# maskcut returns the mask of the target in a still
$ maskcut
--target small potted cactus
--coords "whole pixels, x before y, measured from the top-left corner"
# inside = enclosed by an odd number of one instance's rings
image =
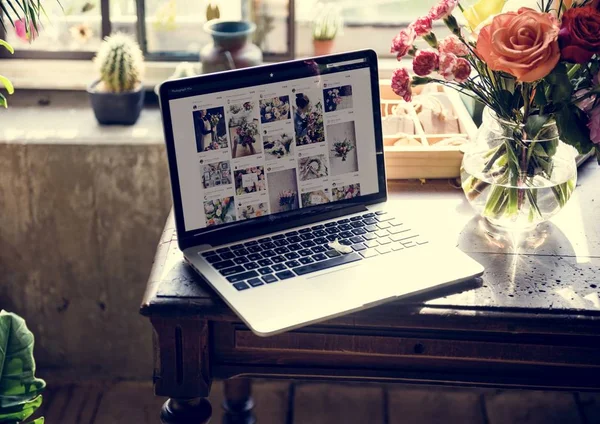
[[[339,9],[336,5],[319,3],[316,8],[312,26],[314,54],[316,56],[320,56],[332,53],[335,37],[342,31],[343,23]]]
[[[94,60],[100,74],[100,79],[88,86],[88,91],[96,118],[100,124],[114,124],[133,125],[138,119],[144,104],[144,92],[141,82],[144,70],[143,55],[136,41],[127,34],[117,33],[105,38]]]

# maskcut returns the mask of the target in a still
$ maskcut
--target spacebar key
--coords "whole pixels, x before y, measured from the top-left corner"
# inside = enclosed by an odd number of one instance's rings
[[[363,258],[355,252],[349,254],[345,254],[331,259],[314,263],[298,267],[292,269],[298,275],[303,275],[314,272],[349,263],[361,260]]]

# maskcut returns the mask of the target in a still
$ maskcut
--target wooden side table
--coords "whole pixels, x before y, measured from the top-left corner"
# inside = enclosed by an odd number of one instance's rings
[[[490,231],[482,220],[474,216],[461,191],[454,188],[446,181],[390,183],[390,199],[399,216],[417,220],[434,235],[455,243],[487,268],[481,281],[472,283],[462,293],[425,299],[396,302],[268,338],[257,337],[247,329],[206,283],[185,264],[177,245],[172,216],[164,229],[140,312],[149,318],[154,329],[155,349],[154,381],[156,394],[170,398],[161,411],[163,423],[205,423],[210,418],[211,408],[207,398],[213,378],[252,377],[318,378],[392,381],[417,383],[585,390],[600,389],[600,223],[600,167],[588,162],[580,170],[578,187],[572,200],[561,214],[526,237],[500,236]],[[225,386],[227,422],[253,422],[249,379],[234,378]]]

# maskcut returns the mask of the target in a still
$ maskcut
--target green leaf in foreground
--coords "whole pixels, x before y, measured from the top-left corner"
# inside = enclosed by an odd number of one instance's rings
[[[12,83],[11,83],[9,79],[1,75],[0,76],[0,89],[3,85],[9,94],[13,94],[14,92],[14,87]]]
[[[14,50],[12,46],[4,40],[0,39],[0,46],[4,47],[12,54],[14,54]]]
[[[550,119],[550,115],[530,115],[527,119],[524,129],[526,132],[529,140],[536,140],[540,138],[539,136],[541,131],[543,127]]]
[[[5,96],[0,93],[0,107],[8,108],[8,104]]]
[[[583,112],[574,106],[572,107],[563,107],[556,115],[556,122],[560,132],[561,140],[574,147],[582,154],[588,153],[595,146],[590,140],[589,130],[587,128],[587,118]]]
[[[0,314],[0,422],[5,423],[18,422],[30,417],[41,404],[42,400],[41,394],[45,387],[45,382],[35,377],[35,362],[33,356],[34,337],[27,327],[24,320],[16,315],[2,310]]]

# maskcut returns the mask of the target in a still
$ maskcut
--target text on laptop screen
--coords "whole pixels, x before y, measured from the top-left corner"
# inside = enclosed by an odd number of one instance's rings
[[[370,72],[368,66],[304,78],[169,100],[185,227],[189,231],[343,200],[379,192]]]

